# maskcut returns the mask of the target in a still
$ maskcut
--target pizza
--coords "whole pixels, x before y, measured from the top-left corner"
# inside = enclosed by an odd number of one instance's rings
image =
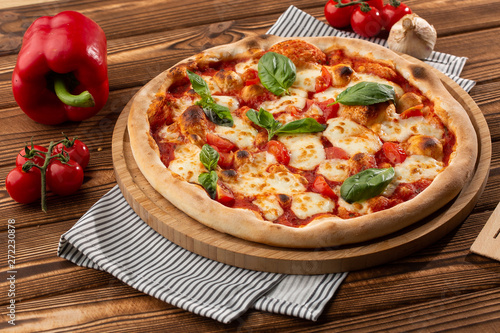
[[[220,232],[250,241],[279,247],[300,248],[320,248],[363,242],[395,232],[427,217],[454,198],[472,176],[477,154],[477,141],[474,129],[465,110],[449,93],[435,74],[422,63],[409,61],[387,49],[363,40],[331,37],[303,38],[282,38],[274,36],[258,36],[206,50],[180,62],[164,72],[141,89],[132,101],[128,124],[131,148],[137,165],[152,187],[179,209],[201,223]]]

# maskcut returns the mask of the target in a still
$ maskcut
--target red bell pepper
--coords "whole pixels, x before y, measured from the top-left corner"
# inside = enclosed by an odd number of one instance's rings
[[[61,123],[68,120],[79,121],[89,118],[94,115],[103,107],[107,100],[109,92],[109,85],[107,71],[107,44],[104,32],[99,25],[89,18],[77,12],[71,11],[64,11],[52,17],[47,16],[41,17],[34,21],[25,33],[22,45],[12,77],[13,94],[20,108],[32,119],[43,124],[52,125]]]

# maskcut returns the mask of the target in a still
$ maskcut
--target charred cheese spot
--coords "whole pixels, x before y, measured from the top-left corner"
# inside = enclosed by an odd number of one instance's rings
[[[225,93],[237,90],[239,90],[243,87],[244,83],[240,75],[235,72],[231,70],[220,70],[213,77],[219,88]]]
[[[266,90],[262,85],[258,84],[257,84],[246,86],[242,89],[241,94],[241,98],[247,103],[253,100],[263,96],[266,94]]]
[[[219,173],[219,177],[220,177],[222,181],[227,182],[234,182],[236,181],[238,177],[238,173],[235,170],[231,169],[226,169],[228,170],[223,170]]]
[[[391,81],[397,78],[397,74],[395,70],[393,68],[377,63],[363,63],[355,67],[355,71],[361,73],[366,73],[373,74],[387,80]]]
[[[418,105],[423,103],[421,96],[418,95],[412,92],[408,92],[404,94],[397,100],[396,105],[396,107],[397,113],[401,113],[410,108]]]
[[[244,150],[238,150],[235,155],[234,160],[234,164],[236,168],[240,168],[242,166],[247,163],[251,163],[252,161],[252,156],[248,151]]]
[[[310,62],[315,63],[324,64],[326,61],[326,54],[321,51],[318,47],[307,42],[300,40],[290,40],[281,42],[272,46],[269,51],[281,54],[286,56],[298,67],[302,67],[307,66]]]
[[[291,197],[287,195],[283,194],[278,194],[277,197],[280,204],[284,207],[288,206],[291,202]]]
[[[424,155],[435,159],[441,161],[443,157],[443,147],[441,142],[436,138],[431,136],[421,135],[416,135],[408,138],[408,143],[407,152],[411,155]]]
[[[206,137],[208,122],[206,117],[202,109],[198,105],[194,105],[189,107],[179,116],[178,121],[179,127],[182,134],[190,139],[195,141],[200,140]]]
[[[349,174],[352,175],[356,174],[362,171],[370,168],[374,168],[377,166],[376,163],[375,156],[370,154],[360,153],[358,153],[354,155],[348,160],[348,166]]]
[[[343,87],[349,84],[354,73],[353,69],[349,66],[343,64],[339,64],[330,68],[330,72],[332,76],[332,84],[330,84],[334,87]]]

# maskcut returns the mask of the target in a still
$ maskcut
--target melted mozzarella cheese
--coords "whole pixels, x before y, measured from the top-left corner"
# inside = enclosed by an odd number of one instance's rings
[[[201,162],[199,156],[201,149],[197,146],[193,144],[186,144],[177,146],[174,153],[175,157],[170,163],[168,168],[174,173],[181,177],[186,181],[194,183],[198,183],[198,176],[202,173],[207,171]]]
[[[216,103],[220,105],[228,107],[231,112],[237,111],[239,107],[239,103],[237,99],[233,97],[227,96],[212,96]]]
[[[368,153],[372,154],[378,151],[381,147],[382,143],[377,135],[372,131],[363,126],[358,124],[352,120],[340,118],[333,118],[327,121],[328,126],[322,134],[335,146],[341,148],[351,155],[351,156],[357,153]]]
[[[221,93],[221,90],[214,79],[210,76],[202,76],[203,79],[207,84],[209,88],[211,94]]]
[[[419,134],[431,136],[441,139],[445,132],[440,128],[438,128],[426,121],[424,117],[412,117],[405,119],[400,119],[398,115],[384,122],[372,129],[377,131],[381,138],[385,141],[392,141],[403,142],[409,139],[412,135]]]
[[[331,181],[342,182],[349,177],[348,160],[338,159],[329,159],[322,162],[319,166],[317,172],[322,175],[326,178]]]
[[[348,203],[339,196],[338,203],[339,207],[342,207],[348,211],[357,213],[361,215],[364,215],[370,213],[371,211],[368,201],[356,202],[355,202],[351,204]]]
[[[346,89],[346,87],[338,88],[330,87],[325,90],[319,93],[314,94],[313,98],[316,99],[321,102],[321,101],[325,101],[329,99],[336,99],[336,98],[342,91]]]
[[[409,183],[417,181],[421,179],[434,179],[443,168],[444,164],[434,159],[434,158],[422,155],[412,155],[407,157],[403,163],[399,164],[394,167],[395,172],[395,176],[394,178],[397,183]]]
[[[244,62],[237,63],[235,66],[235,69],[236,73],[241,74],[245,73],[248,69],[253,69],[257,71],[258,69],[258,59],[256,59],[252,58]]]
[[[280,98],[280,99],[272,101],[266,101],[261,104],[262,108],[271,113],[277,113],[285,111],[287,106],[294,106],[301,110],[305,107],[306,102],[306,98],[301,96],[295,95],[289,95]]]
[[[312,192],[306,192],[292,195],[292,200],[291,209],[296,216],[301,219],[307,218],[316,214],[323,213],[332,212],[335,207],[335,203],[330,199],[325,197],[320,194]]]
[[[295,134],[293,135],[279,135],[278,140],[284,144],[290,154],[290,160],[289,165],[295,168],[303,170],[312,170],[323,161],[325,160],[325,151],[319,135],[315,134]]]
[[[249,196],[256,196],[263,193],[263,191],[266,186],[266,181],[268,174],[266,170],[268,166],[277,162],[273,157],[269,156],[270,154],[266,152],[262,152],[253,155],[253,161],[246,163],[237,170],[237,179],[231,182],[225,183],[231,190],[237,193],[244,193]]]
[[[298,88],[307,91],[316,91],[316,78],[321,76],[321,66],[315,66],[314,68],[310,68],[297,71],[296,75],[296,79],[292,87]]]
[[[279,166],[268,173],[266,179],[266,185],[264,189],[263,188],[263,193],[283,194],[287,195],[291,195],[297,193],[304,192],[306,189],[305,184],[308,182],[301,176],[290,172],[286,167]]]
[[[256,136],[258,132],[257,130],[239,117],[233,115],[233,120],[234,124],[232,127],[220,126],[215,126],[215,132],[220,136],[230,141],[235,144],[238,148],[242,149],[254,146]]]
[[[402,96],[404,93],[404,91],[400,86],[393,82],[384,79],[378,76],[364,73],[357,73],[356,75],[356,79],[350,82],[348,86],[351,86],[360,82],[365,81],[379,83],[389,85],[393,87],[396,93],[396,96]]]
[[[284,211],[275,195],[261,195],[251,202],[255,205],[261,210],[265,218],[270,221],[274,221],[284,213]]]

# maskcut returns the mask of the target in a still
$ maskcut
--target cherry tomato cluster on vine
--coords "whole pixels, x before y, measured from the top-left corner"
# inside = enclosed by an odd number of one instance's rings
[[[6,188],[11,198],[20,203],[31,203],[41,198],[42,202],[42,210],[46,211],[45,196],[46,189],[50,189],[54,193],[58,195],[69,195],[75,192],[81,187],[84,177],[84,170],[87,166],[90,158],[90,154],[87,146],[81,141],[76,138],[72,140],[66,138],[58,142],[51,142],[48,148],[38,145],[34,145],[33,142],[20,151],[16,158],[16,167],[10,171],[6,178]]]
[[[404,16],[412,13],[411,9],[403,3],[398,0],[391,0],[386,4],[381,0],[328,0],[324,9],[325,18],[332,27],[340,29],[351,26],[354,32],[364,37],[374,37],[378,35],[382,29],[390,30],[394,24]]]

